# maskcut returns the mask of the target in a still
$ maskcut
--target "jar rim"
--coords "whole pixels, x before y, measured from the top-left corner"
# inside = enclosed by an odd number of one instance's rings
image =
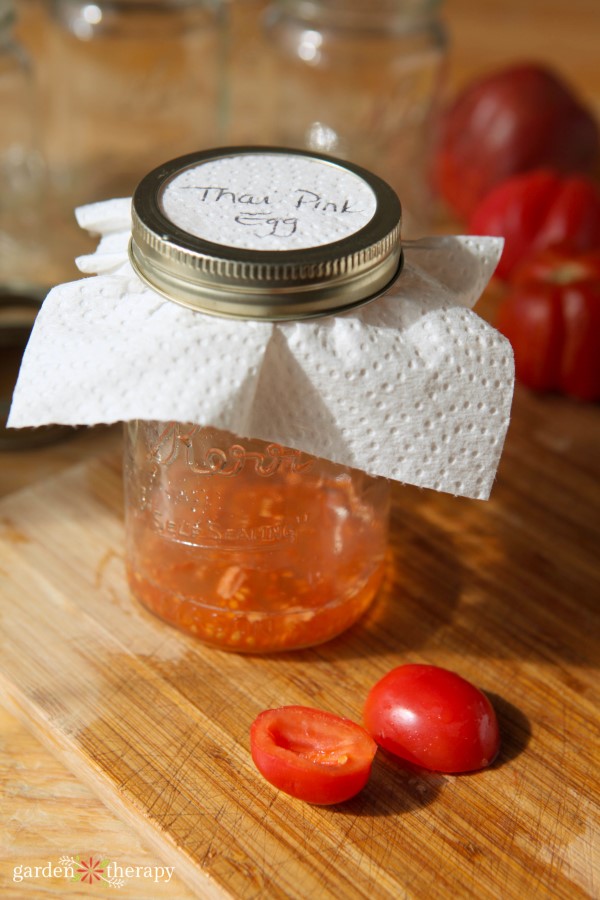
[[[219,148],[192,154],[172,160],[149,173],[139,184],[133,196],[130,260],[139,277],[156,290],[175,302],[214,315],[265,320],[296,319],[334,314],[368,302],[385,291],[401,273],[403,255],[400,237],[401,215],[400,201],[391,187],[379,177],[361,167],[333,157],[307,151],[277,147],[252,146]],[[234,165],[237,157],[245,158],[263,156],[263,163],[281,167],[287,164],[285,157],[303,157],[331,168],[332,177],[354,177],[367,187],[374,197],[374,211],[366,223],[339,239],[292,249],[255,249],[210,240],[203,230],[200,236],[175,222],[166,214],[163,200],[167,187],[183,174],[199,170],[207,162],[228,160]],[[270,157],[284,157],[275,162]]]

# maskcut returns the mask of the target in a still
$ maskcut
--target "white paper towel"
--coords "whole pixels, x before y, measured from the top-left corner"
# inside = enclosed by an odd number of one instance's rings
[[[77,260],[81,271],[98,275],[54,288],[42,306],[22,364],[8,424],[12,427],[64,424],[97,424],[140,418],[209,424],[238,434],[281,443],[379,476],[482,500],[489,496],[509,421],[514,375],[512,348],[504,338],[471,310],[492,274],[502,251],[499,238],[453,237],[428,238],[405,249],[405,268],[394,288],[383,297],[346,314],[319,319],[280,323],[240,321],[206,316],[166,300],[141,282],[128,263],[127,246],[130,234],[130,200],[107,201],[77,210],[81,226],[102,236],[96,253]]]

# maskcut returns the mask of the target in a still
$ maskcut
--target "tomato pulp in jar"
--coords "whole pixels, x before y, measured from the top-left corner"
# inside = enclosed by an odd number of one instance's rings
[[[238,438],[230,433],[188,424],[133,421],[125,425],[126,446],[125,465],[128,581],[134,594],[151,612],[211,645],[240,652],[267,652],[315,645],[337,635],[356,621],[372,602],[383,577],[388,532],[389,482],[276,444]]]

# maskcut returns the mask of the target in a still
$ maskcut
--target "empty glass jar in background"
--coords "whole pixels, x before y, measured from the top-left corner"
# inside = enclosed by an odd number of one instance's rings
[[[22,46],[15,38],[15,9],[11,0],[0,0],[0,108],[2,112],[2,127],[0,131],[0,279],[2,291],[41,295],[44,287],[44,248],[41,240],[44,203],[45,173],[42,154],[35,84],[31,62]]]
[[[110,0],[53,0],[49,55],[49,75],[52,87],[48,128],[48,154],[53,180],[69,207],[94,200],[129,195],[143,174],[162,160],[214,144],[218,139],[222,100],[223,10],[222,0]]]
[[[287,146],[305,148],[351,159],[384,177],[402,197],[405,235],[425,226],[433,203],[427,177],[428,156],[446,55],[446,32],[440,17],[440,0],[272,0],[265,22],[275,53],[273,88],[277,91],[275,143]]]
[[[274,67],[274,58],[269,35],[262,24],[269,0],[227,0],[227,29],[225,79],[224,134],[223,140],[226,145],[271,144],[275,142],[275,125],[276,115],[274,105],[276,94]]]

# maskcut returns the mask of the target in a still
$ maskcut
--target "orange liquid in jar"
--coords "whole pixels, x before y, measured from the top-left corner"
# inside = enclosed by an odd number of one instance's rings
[[[153,613],[211,645],[240,652],[268,652],[314,645],[335,636],[355,622],[371,603],[383,578],[388,526],[388,482],[275,444],[243,439],[222,431],[177,423],[133,422],[126,425],[126,509],[128,578],[133,594]]]

